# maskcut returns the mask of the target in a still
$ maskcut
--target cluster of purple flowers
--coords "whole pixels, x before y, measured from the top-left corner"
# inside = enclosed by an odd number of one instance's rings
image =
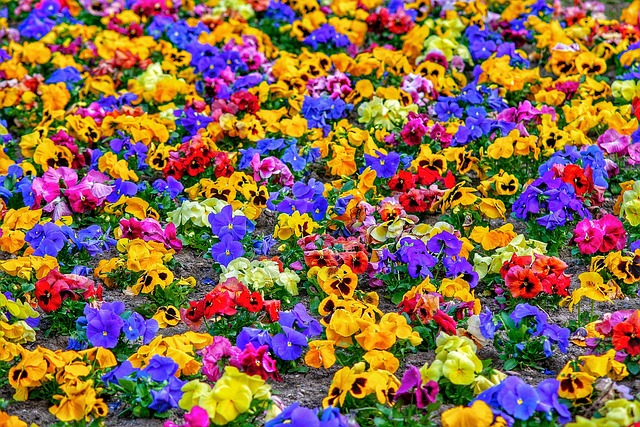
[[[603,151],[596,145],[590,145],[579,150],[575,146],[567,145],[564,150],[555,152],[548,160],[539,167],[538,171],[539,175],[543,175],[552,169],[555,164],[562,165],[576,164],[584,168],[589,167],[592,172],[592,176],[594,184],[604,188],[608,188],[608,170],[612,167],[616,167],[614,162],[605,160]]]
[[[124,135],[117,138],[112,139],[109,146],[114,153],[118,154],[122,153],[125,160],[129,160],[130,158],[135,156],[137,160],[137,167],[139,170],[143,170],[147,168],[146,159],[148,151],[148,147],[142,142],[132,142],[130,138]]]
[[[321,48],[324,50],[328,50],[345,48],[349,46],[350,42],[347,36],[341,33],[337,32],[333,26],[329,24],[323,24],[317,29],[311,32],[308,36],[304,38],[303,43],[309,46],[314,50]]]
[[[348,107],[345,101],[340,98],[333,99],[328,96],[324,95],[317,98],[305,96],[302,107],[301,112],[308,123],[309,128],[322,128],[325,137],[331,131],[331,122],[344,118]]]
[[[43,224],[37,224],[25,234],[25,240],[34,250],[33,255],[38,256],[43,256],[48,255],[56,257],[58,254],[64,247],[68,239],[61,227],[54,223],[50,222]]]
[[[290,166],[293,171],[298,172],[304,171],[308,164],[312,163],[320,158],[320,152],[318,147],[306,148],[303,153],[296,143],[296,139],[282,138],[268,138],[257,141],[255,148],[241,149],[242,158],[238,165],[238,169],[244,169],[249,167],[252,159],[255,154],[259,154],[261,157],[266,156],[275,156]]]
[[[140,314],[125,310],[124,303],[117,301],[109,303],[104,303],[97,309],[87,304],[84,309],[84,316],[79,317],[76,322],[76,327],[79,336],[78,343],[86,341],[95,347],[113,348],[117,346],[122,332],[128,341],[142,340],[143,344],[147,344],[152,341],[159,328],[158,322],[154,319],[144,319]]]
[[[39,40],[52,30],[58,24],[72,19],[68,8],[61,9],[60,4],[54,0],[48,0],[40,2],[20,24],[18,27],[19,33],[21,37]]]
[[[533,181],[520,195],[512,207],[515,217],[522,220],[527,220],[533,215],[544,214],[537,218],[537,223],[547,229],[552,230],[576,219],[590,218],[591,214],[576,195],[574,187],[558,178],[554,178],[554,171],[549,171],[539,178]]]
[[[322,328],[318,321],[312,318],[307,312],[303,304],[297,304],[291,312],[280,312],[280,317],[279,324],[281,328],[281,332],[271,336],[268,331],[262,329],[245,327],[238,335],[236,341],[237,348],[245,348],[250,342],[256,349],[266,344],[269,349],[277,358],[287,361],[297,360],[308,346],[308,339],[314,337],[319,336],[322,332]]]
[[[116,245],[117,241],[109,236],[108,232],[104,232],[99,225],[91,225],[83,229],[76,231],[67,226],[62,226],[61,229],[72,242],[77,250],[85,250],[93,257],[100,255]]]
[[[180,195],[184,189],[184,187],[179,181],[169,175],[166,180],[162,179],[158,179],[152,183],[152,187],[154,190],[164,195],[168,195],[170,199],[174,199]]]
[[[264,17],[265,20],[271,21],[274,28],[278,28],[282,25],[290,24],[294,22],[296,18],[296,14],[294,10],[288,5],[277,1],[270,1]]]
[[[330,406],[324,409],[312,409],[302,406],[298,403],[294,403],[285,408],[280,414],[265,424],[265,427],[355,427],[358,425],[345,416],[340,414],[340,410]]]
[[[183,394],[182,388],[186,382],[177,378],[175,374],[180,366],[170,358],[158,355],[154,355],[143,369],[134,369],[130,361],[125,361],[115,369],[106,374],[102,377],[102,381],[108,386],[114,384],[120,384],[125,382],[143,384],[150,393],[151,401],[148,405],[147,408],[161,414],[178,407],[178,403]],[[141,390],[140,386],[135,390]]]
[[[211,251],[212,258],[225,267],[233,260],[244,255],[244,249],[241,240],[246,236],[247,232],[252,233],[254,226],[252,222],[242,215],[234,215],[232,206],[227,204],[220,212],[210,214],[208,218],[211,226],[212,233],[219,238],[219,241],[212,246]]]
[[[210,33],[210,30],[203,22],[199,21],[196,26],[190,26],[186,21],[180,20],[176,22],[175,19],[169,16],[156,15],[153,19],[153,21],[147,28],[147,33],[157,40],[164,35],[175,45],[182,50],[186,50],[188,47],[198,43],[198,36],[202,33]]]
[[[411,278],[418,278],[433,277],[431,270],[442,262],[446,278],[454,278],[462,275],[463,279],[468,282],[472,289],[478,284],[478,274],[474,271],[472,266],[466,258],[459,256],[463,242],[453,234],[446,231],[441,231],[429,239],[426,244],[422,239],[410,237],[403,238],[400,242],[400,246],[397,252],[392,254],[387,251],[383,252],[382,259],[385,265],[380,266],[383,270],[390,269],[389,262],[407,264],[408,273]]]
[[[566,353],[568,349],[570,332],[568,328],[564,328],[557,325],[548,323],[548,315],[540,309],[527,303],[522,304],[518,304],[514,310],[509,316],[517,328],[527,325],[527,337],[540,337],[543,341],[543,350],[546,357],[551,357],[553,354],[552,346],[556,345],[562,353]],[[483,336],[488,339],[494,339],[497,332],[508,326],[498,320],[487,307],[479,317],[480,323],[480,330]],[[522,342],[515,345],[517,351],[523,351],[527,343]]]
[[[497,385],[479,394],[476,400],[481,400],[488,404],[495,415],[503,417],[509,426],[513,426],[516,420],[525,421],[532,419],[545,420],[551,421],[556,420],[561,424],[571,421],[571,415],[567,407],[559,401],[558,394],[560,383],[555,379],[548,379],[541,382],[534,388],[518,377],[510,376]]]
[[[299,214],[309,213],[315,221],[319,221],[325,218],[328,206],[328,202],[326,198],[322,196],[324,189],[324,185],[311,177],[306,184],[298,180],[291,188],[284,187],[280,190],[271,193],[267,206],[269,209],[284,213],[291,214],[295,211],[301,212]],[[281,201],[277,200],[283,197]]]
[[[465,37],[469,40],[469,50],[474,61],[482,61],[488,59],[497,50],[501,40],[501,37],[499,33],[491,31],[488,29],[481,29],[476,25],[472,25],[467,27],[464,33]]]
[[[176,110],[174,114],[178,119],[176,120],[177,124],[181,125],[187,131],[189,135],[195,135],[199,129],[206,128],[209,124],[213,122],[213,118],[209,116],[203,114],[199,114],[192,108],[181,110]]]

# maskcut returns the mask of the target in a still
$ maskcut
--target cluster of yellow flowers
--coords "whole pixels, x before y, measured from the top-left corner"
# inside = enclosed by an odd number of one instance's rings
[[[102,418],[107,415],[108,409],[102,399],[98,397],[102,390],[94,387],[94,380],[90,378],[96,371],[117,366],[117,360],[112,352],[101,347],[80,351],[53,351],[39,347],[32,351],[20,348],[18,355],[20,359],[9,371],[9,383],[15,390],[13,398],[19,401],[27,401],[30,391],[38,388],[51,381],[55,382],[63,393],[52,396],[58,402],[50,408],[50,412],[63,422],[88,420],[92,418]]]
[[[120,256],[105,260],[100,260],[94,272],[94,276],[101,279],[108,287],[117,287],[123,284],[117,282],[109,275],[117,271],[127,271],[140,274],[137,282],[131,287],[131,291],[135,294],[152,292],[156,286],[166,287],[174,281],[174,274],[164,264],[172,260],[175,250],[167,249],[163,243],[152,241],[145,241],[139,238],[131,239],[123,238],[118,241],[116,248],[120,252]]]
[[[640,180],[620,184],[622,186],[620,200],[618,201],[619,205],[619,214],[627,220],[631,226],[635,227],[640,225]]]
[[[289,268],[283,268],[281,272],[281,266],[275,261],[266,259],[262,260],[250,260],[244,257],[240,257],[229,262],[228,266],[222,266],[221,281],[231,278],[236,278],[241,282],[252,290],[257,291],[261,291],[267,294],[271,293],[279,288],[283,288],[292,296],[298,295],[298,285],[300,278],[297,273]]]
[[[154,355],[158,355],[168,357],[178,364],[178,368],[177,375],[193,375],[199,372],[202,365],[196,358],[196,351],[201,350],[209,345],[213,342],[213,337],[208,334],[203,334],[190,331],[180,334],[166,337],[160,336],[155,337],[149,344],[140,346],[135,354],[128,358],[134,368],[142,368],[148,364],[150,360]]]
[[[189,410],[195,406],[199,406],[207,411],[210,419],[215,425],[225,425],[233,421],[240,415],[252,411],[259,413],[265,410],[271,400],[270,386],[258,375],[251,376],[241,372],[235,367],[227,366],[221,378],[217,380],[213,387],[199,380],[193,380],[182,387],[183,395],[179,402],[180,409]]]
[[[579,356],[577,364],[574,362],[568,362],[558,375],[557,380],[561,383],[558,392],[560,397],[574,401],[574,405],[585,404],[590,404],[590,398],[594,391],[594,383],[601,378],[608,378],[613,381],[618,381],[623,379],[629,375],[626,365],[615,360],[616,351],[612,349],[606,353],[599,355]]]
[[[436,359],[430,364],[425,364],[420,370],[424,381],[431,380],[438,382],[443,378],[456,385],[472,386],[475,395],[501,382],[507,376],[501,372],[494,370],[492,375],[488,377],[480,374],[483,370],[483,365],[477,354],[477,347],[471,339],[463,336],[448,335],[441,331],[436,340]]]

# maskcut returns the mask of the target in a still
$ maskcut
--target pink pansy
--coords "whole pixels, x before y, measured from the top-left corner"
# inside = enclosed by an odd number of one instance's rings
[[[254,171],[254,180],[257,181],[267,180],[269,178],[276,172],[276,157],[269,157],[263,160],[260,159],[260,155],[256,153],[251,160],[250,164]]]
[[[627,149],[629,157],[627,160],[630,165],[640,165],[640,142],[636,142],[636,143],[630,145]]]
[[[626,135],[622,135],[618,133],[615,129],[609,129],[599,137],[596,144],[608,154],[625,154],[630,144],[630,137]]]
[[[606,157],[605,162],[605,169],[609,177],[611,177],[616,176],[619,172],[619,166],[612,160]]]
[[[272,156],[266,158],[260,161],[260,156],[257,152],[251,160],[250,164],[254,171],[254,180],[258,182],[265,181],[275,175],[277,178],[274,182],[290,187],[294,185],[294,179],[292,174],[288,167],[278,159]]]
[[[40,177],[34,179],[32,185],[32,189],[36,197],[36,203],[39,204],[40,200],[44,200],[49,203],[61,195],[61,183],[66,188],[76,185],[78,178],[76,173],[73,169],[65,167],[55,169],[51,168]]]
[[[180,425],[176,424],[172,421],[168,420],[163,424],[163,427],[210,427],[210,420],[208,412],[200,406],[193,406],[189,412],[184,414],[185,423]]]
[[[166,247],[171,248],[178,252],[182,249],[183,245],[182,241],[177,237],[177,230],[175,224],[169,223],[166,227],[164,231],[164,242]]]
[[[230,341],[226,338],[218,336],[215,336],[212,344],[202,350],[200,353],[203,357],[202,362],[202,372],[210,381],[215,382],[223,375],[219,363],[223,358],[235,358],[239,352],[236,346],[231,346]]]
[[[147,218],[140,220],[134,218],[120,219],[120,228],[122,232],[122,238],[139,238],[145,241],[153,241],[164,244],[167,249],[173,249],[179,252],[182,248],[182,242],[177,237],[177,232],[175,224],[168,224],[164,231],[158,221],[152,218]]]
[[[412,146],[419,145],[422,141],[428,130],[421,119],[414,119],[408,121],[403,128],[401,132],[401,135],[406,144]]]
[[[618,218],[611,214],[607,214],[598,220],[595,221],[604,234],[602,243],[599,249],[601,253],[608,252],[612,250],[621,250],[625,247],[627,238],[623,224]]]
[[[584,219],[578,223],[574,231],[574,240],[582,254],[592,254],[598,251],[603,242],[604,232],[591,221],[587,219]]]
[[[105,198],[113,191],[113,186],[102,184],[110,178],[100,172],[92,170],[83,178],[81,182],[68,188],[64,193],[68,198],[72,210],[77,213],[83,213],[89,210],[93,210],[104,202]]]

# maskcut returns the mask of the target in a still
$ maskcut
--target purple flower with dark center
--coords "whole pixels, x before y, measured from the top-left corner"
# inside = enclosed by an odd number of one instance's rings
[[[305,335],[290,328],[282,325],[283,332],[274,336],[272,339],[272,344],[273,350],[277,357],[283,360],[296,360],[301,356],[304,349],[308,347],[308,342]]]
[[[156,354],[150,359],[149,363],[142,371],[155,381],[160,382],[167,380],[177,372],[179,366],[172,358],[161,356]]]
[[[118,339],[124,323],[120,317],[112,311],[107,309],[94,310],[95,312],[89,321],[89,316],[87,316],[88,321],[86,334],[89,341],[94,347],[114,348],[118,343]]]
[[[437,260],[434,256],[427,252],[426,247],[423,241],[419,239],[408,238],[404,238],[400,242],[401,246],[397,253],[399,256],[401,261],[407,263],[408,273],[413,278],[431,276],[430,268],[434,267],[437,263]]]
[[[435,402],[439,391],[439,387],[437,382],[431,380],[423,383],[420,371],[416,366],[409,366],[408,370],[404,373],[401,384],[396,393],[395,398],[396,401],[408,404],[416,403],[417,408],[422,409],[434,402]]]
[[[471,289],[475,288],[477,286],[479,279],[478,273],[473,270],[473,267],[466,258],[459,257],[455,259],[451,257],[446,257],[442,259],[446,270],[446,278],[454,278],[460,276],[468,283]]]
[[[459,255],[462,245],[462,241],[460,240],[454,235],[446,231],[442,231],[429,239],[426,246],[429,251],[434,254],[438,254],[443,253],[449,256],[455,256]]]
[[[242,244],[239,242],[235,241],[232,235],[228,234],[220,239],[220,241],[212,246],[211,251],[212,258],[225,267],[233,260],[243,255],[244,251]]]
[[[378,178],[390,178],[394,176],[397,171],[400,161],[400,154],[393,152],[391,152],[386,155],[376,150],[377,157],[365,154],[365,164],[372,169],[375,170]]]
[[[242,215],[233,216],[233,209],[231,205],[227,205],[218,213],[213,213],[209,215],[209,220],[211,227],[213,233],[222,239],[224,236],[231,236],[235,240],[241,240],[245,235],[247,230],[246,226],[247,222],[247,218]]]

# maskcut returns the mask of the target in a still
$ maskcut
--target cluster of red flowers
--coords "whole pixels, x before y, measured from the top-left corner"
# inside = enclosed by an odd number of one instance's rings
[[[601,205],[604,200],[602,195],[594,185],[593,175],[593,171],[588,165],[584,168],[574,164],[565,165],[555,164],[552,169],[554,171],[554,175],[574,187],[577,197],[582,200],[587,199],[591,200],[593,205]]]
[[[389,8],[381,8],[378,12],[370,14],[366,20],[370,32],[381,33],[388,31],[394,34],[405,34],[415,26],[415,23],[407,12],[402,8],[398,8],[395,13],[390,13]]]
[[[185,174],[194,177],[202,173],[210,166],[214,166],[214,174],[216,178],[232,176],[234,170],[227,152],[219,152],[210,150],[203,141],[200,135],[196,135],[195,137],[182,144],[177,152],[173,152],[168,160],[166,165],[163,170],[166,177],[170,176],[179,181]]]
[[[632,357],[640,355],[640,310],[622,310],[612,313],[605,314],[604,319],[595,324],[595,330],[605,338],[610,338],[614,349],[617,351],[623,351]]]
[[[442,196],[444,192],[435,184],[442,183],[446,189],[452,189],[455,185],[455,178],[449,170],[446,176],[442,177],[437,169],[426,167],[419,167],[415,174],[405,170],[399,171],[390,179],[388,184],[391,191],[399,193],[404,193],[399,196],[399,200],[404,210],[408,213],[422,213],[430,210],[433,206]],[[418,185],[427,188],[417,188]]]
[[[217,285],[200,300],[189,302],[189,308],[180,310],[182,320],[193,330],[199,330],[204,319],[210,319],[215,316],[233,316],[237,314],[239,308],[246,310],[251,313],[257,313],[263,310],[268,314],[269,321],[274,322],[279,319],[280,300],[264,300],[262,296],[259,292],[252,292],[243,284],[235,278],[231,278]]]
[[[566,263],[558,258],[549,256],[536,254],[535,256],[518,256],[514,254],[511,259],[503,264],[500,272],[506,286],[512,297],[530,299],[535,297],[542,293],[549,295],[554,295],[565,297],[569,295],[568,289],[571,281],[571,276],[564,273],[567,267]],[[496,291],[499,295],[503,293],[504,289],[497,289]]]
[[[412,322],[418,320],[425,325],[434,320],[440,329],[448,334],[456,334],[457,323],[455,319],[446,312],[446,306],[450,307],[452,303],[445,303],[444,299],[439,293],[431,292],[415,292],[415,294],[408,292],[398,306],[401,313],[406,313]],[[462,319],[473,314],[473,309],[474,301],[455,303],[455,318]]]
[[[355,274],[362,274],[366,272],[368,265],[368,257],[366,248],[363,243],[353,236],[336,238],[329,235],[322,235],[314,234],[301,238],[298,242],[299,246],[303,249],[305,263],[309,268],[316,267],[339,267],[346,264]]]
[[[39,306],[45,313],[49,313],[59,309],[65,299],[71,299],[75,301],[82,299],[86,301],[92,298],[102,299],[102,285],[97,285],[91,280],[85,277],[73,274],[62,274],[56,269],[49,272],[46,276],[36,282],[34,292]]]

